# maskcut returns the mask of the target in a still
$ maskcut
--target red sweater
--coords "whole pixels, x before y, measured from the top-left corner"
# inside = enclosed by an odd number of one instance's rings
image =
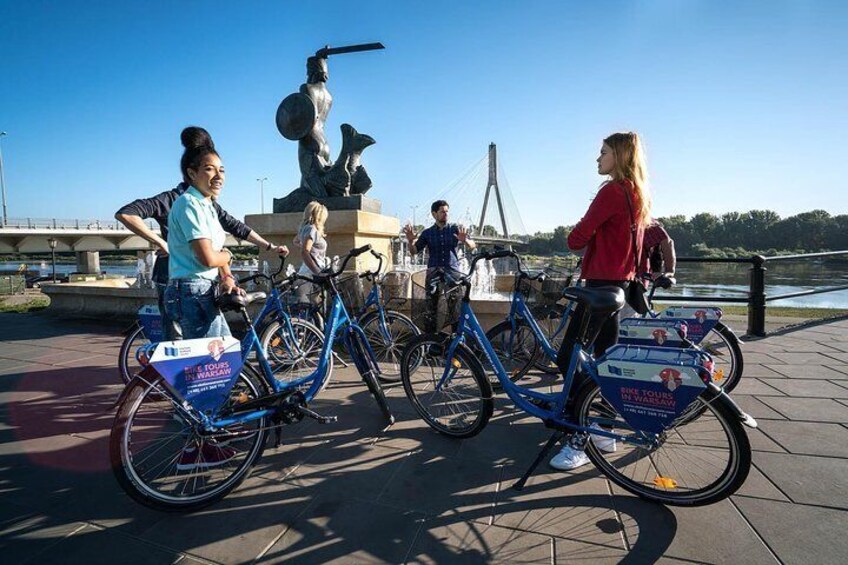
[[[603,186],[596,195],[588,210],[569,235],[567,241],[569,248],[575,251],[585,249],[582,265],[582,278],[588,280],[602,280],[621,281],[634,279],[635,273],[633,243],[630,212],[624,190],[628,191],[634,214],[636,213],[632,184],[628,181],[612,181]],[[644,229],[640,224],[637,228],[636,241],[642,242]],[[642,254],[640,249],[636,254]]]

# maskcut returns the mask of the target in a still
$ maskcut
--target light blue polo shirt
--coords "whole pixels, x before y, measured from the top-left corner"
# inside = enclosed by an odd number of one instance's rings
[[[206,268],[197,258],[191,246],[191,241],[199,239],[209,239],[214,250],[218,251],[223,248],[226,237],[211,199],[207,199],[195,187],[190,186],[183,195],[176,199],[169,213],[168,221],[169,275],[170,280],[199,278],[213,280],[218,277],[218,268]]]

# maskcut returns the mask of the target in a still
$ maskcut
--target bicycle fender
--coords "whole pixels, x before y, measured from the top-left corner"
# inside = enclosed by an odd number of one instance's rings
[[[708,403],[714,402],[720,402],[730,409],[739,419],[741,423],[747,427],[754,429],[758,428],[758,424],[754,418],[742,410],[723,389],[712,382],[709,382],[703,395]]]
[[[114,403],[107,408],[104,412],[110,412],[123,403],[132,389],[136,386],[149,385],[162,378],[160,374],[151,366],[147,366],[140,372],[135,375],[126,385]]]

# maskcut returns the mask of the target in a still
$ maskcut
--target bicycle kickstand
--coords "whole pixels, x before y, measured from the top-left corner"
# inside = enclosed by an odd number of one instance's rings
[[[527,481],[537,467],[553,448],[564,436],[566,432],[560,431],[555,431],[551,436],[539,453],[531,465],[520,479],[511,486],[512,490],[522,491]]]

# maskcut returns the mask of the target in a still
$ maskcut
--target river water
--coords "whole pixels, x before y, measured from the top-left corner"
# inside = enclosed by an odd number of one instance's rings
[[[848,284],[848,259],[808,260],[801,262],[778,262],[767,264],[766,283],[766,295],[772,296],[826,287]],[[698,296],[725,296],[746,297],[749,286],[749,265],[680,263],[677,270],[677,285],[669,291],[662,291],[662,294]],[[769,306],[785,306],[831,308],[848,308],[848,290],[839,291],[769,302]],[[105,273],[136,276],[136,264],[102,262],[101,268]],[[52,274],[50,262],[29,263],[29,269],[47,275]],[[10,272],[18,269],[20,262],[0,261],[0,272]],[[57,264],[57,275],[75,272],[75,264]]]

